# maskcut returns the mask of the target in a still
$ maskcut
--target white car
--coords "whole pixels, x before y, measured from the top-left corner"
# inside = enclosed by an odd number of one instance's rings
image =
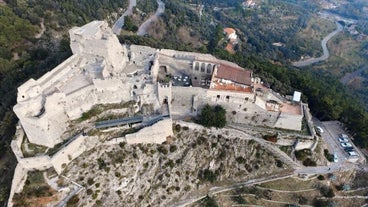
[[[352,145],[348,142],[343,142],[339,144],[344,148],[348,147],[352,147]]]
[[[338,162],[338,157],[336,153],[334,153],[333,157],[334,155],[334,161],[335,163]]]
[[[316,130],[317,134],[321,134],[325,131],[321,128],[323,127],[317,126],[316,125]]]
[[[338,138],[340,142],[346,142],[350,141],[346,138],[338,137],[340,138]]]
[[[352,151],[348,152],[349,156],[355,157],[359,156],[355,151]]]
[[[348,139],[348,136],[345,134],[340,134],[340,137],[344,139]]]

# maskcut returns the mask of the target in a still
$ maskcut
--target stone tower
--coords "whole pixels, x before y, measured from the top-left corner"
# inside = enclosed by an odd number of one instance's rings
[[[101,21],[94,21],[81,27],[74,27],[69,31],[71,43],[70,44],[73,54],[84,54],[98,56],[103,57],[106,62],[106,67],[103,71],[104,78],[118,75],[122,73],[128,61],[127,50],[124,46],[121,45],[117,37],[108,26],[107,22]]]

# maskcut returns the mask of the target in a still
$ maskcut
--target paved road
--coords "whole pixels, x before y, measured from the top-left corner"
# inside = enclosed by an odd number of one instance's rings
[[[129,0],[129,4],[128,8],[123,14],[115,23],[113,26],[112,31],[113,29],[114,34],[119,35],[120,35],[121,29],[124,25],[124,20],[125,16],[132,15],[133,13],[133,7],[137,6],[136,5],[136,0]]]
[[[322,40],[321,45],[323,50],[323,54],[321,57],[315,58],[311,58],[306,60],[295,62],[293,64],[294,66],[299,67],[304,67],[318,62],[323,61],[329,58],[329,51],[327,47],[327,42],[334,36],[343,30],[343,26],[337,22],[336,21],[337,29],[329,34]]]
[[[158,17],[163,13],[164,13],[165,7],[165,5],[161,0],[157,0],[158,6],[158,7],[154,15],[153,15],[147,20],[143,23],[141,24],[137,32],[137,35],[142,36],[146,34],[147,34],[147,30],[151,23],[155,21],[157,21]]]

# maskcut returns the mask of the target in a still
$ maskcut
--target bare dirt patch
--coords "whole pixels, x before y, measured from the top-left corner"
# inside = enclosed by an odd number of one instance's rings
[[[160,17],[157,21],[152,22],[150,26],[148,27],[147,32],[149,35],[156,39],[157,39],[161,40],[165,38],[165,35],[167,32],[166,26],[164,22]]]
[[[178,35],[179,39],[183,41],[185,43],[193,45],[193,47],[197,47],[195,48],[202,46],[202,44],[200,42],[199,37],[196,36],[191,34],[190,28],[185,26],[181,26],[178,30]]]

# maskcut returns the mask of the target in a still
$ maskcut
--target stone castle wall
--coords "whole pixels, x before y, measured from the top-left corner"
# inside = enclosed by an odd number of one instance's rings
[[[223,102],[232,103],[241,104],[251,101],[249,102],[253,102],[254,100],[254,93],[250,93],[238,92],[229,91],[211,90],[211,89],[207,91],[207,95],[209,99],[213,102],[219,102],[219,103]]]

